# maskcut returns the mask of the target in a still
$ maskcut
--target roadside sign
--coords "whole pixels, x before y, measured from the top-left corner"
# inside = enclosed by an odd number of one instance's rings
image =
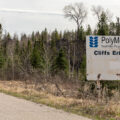
[[[92,36],[86,36],[86,53],[87,71],[87,80],[116,80],[120,80],[120,36],[94,36],[90,35]]]

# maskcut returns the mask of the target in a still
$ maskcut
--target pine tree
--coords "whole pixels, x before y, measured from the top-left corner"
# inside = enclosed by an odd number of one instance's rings
[[[80,42],[84,40],[85,40],[85,33],[83,27],[81,26],[78,32],[78,38],[80,39],[78,39]]]
[[[19,45],[19,41],[17,39],[15,46],[15,54],[18,55],[19,55],[20,49]]]
[[[0,67],[1,69],[4,65],[5,61],[5,57],[3,55],[2,51],[0,49]]]
[[[34,68],[38,68],[42,70],[43,68],[44,70],[44,66],[45,62],[44,59],[37,48],[38,47],[34,47],[34,48],[31,55],[31,63],[33,67]]]
[[[48,35],[46,27],[44,31],[42,31],[41,36],[41,38],[42,42],[46,44],[47,43]]]
[[[86,55],[84,55],[82,61],[80,68],[80,71],[82,75],[81,74],[82,80],[86,80]]]
[[[101,17],[100,15],[100,19],[98,25],[98,33],[96,34],[101,35],[108,35],[109,34],[109,30],[108,25],[106,13],[102,12]]]
[[[45,54],[43,43],[43,41],[41,41],[40,37],[38,41],[35,41],[33,51],[32,49],[31,58],[31,66],[32,64],[33,68],[37,68],[41,70],[44,70],[45,65],[44,52]]]
[[[56,46],[57,48],[56,44],[59,39],[60,41],[60,36],[57,30],[56,30],[52,32],[51,39],[51,49],[56,50]]]
[[[92,31],[90,26],[89,24],[86,31],[86,35],[92,35]]]
[[[61,49],[58,54],[52,66],[52,70],[55,74],[56,73],[63,71],[66,73],[67,73],[68,69],[68,61],[66,57],[65,52]]]
[[[0,24],[0,41],[2,37],[3,27],[2,29],[2,24]]]
[[[31,42],[32,41],[28,40],[27,49],[27,53],[30,54],[32,50],[32,47]]]
[[[120,35],[120,18],[118,17],[117,17],[116,30],[116,35]]]

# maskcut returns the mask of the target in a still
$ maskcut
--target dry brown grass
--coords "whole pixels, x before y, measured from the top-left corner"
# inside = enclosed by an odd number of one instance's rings
[[[27,88],[26,85],[26,83],[21,81],[0,81],[0,88],[1,90],[8,91],[12,93],[16,93],[25,96],[31,96],[32,101],[39,103],[41,103],[52,106],[58,108],[63,108],[64,110],[79,114],[82,114],[90,116],[94,116],[96,119],[101,120],[120,120],[120,102],[114,102],[114,100],[109,101],[106,105],[105,103],[98,104],[96,100],[84,99],[86,98],[82,99],[75,98],[60,96],[56,96],[53,94],[48,93],[48,91],[50,88],[52,91],[52,86],[54,89],[53,91],[56,90],[54,85],[51,86],[51,83],[49,88],[46,87],[43,89],[35,89],[35,85],[33,84],[27,84]],[[48,84],[44,84],[44,86],[48,86]],[[39,87],[37,88],[40,88],[40,85],[38,85]],[[48,89],[48,90],[45,90],[45,88]]]
[[[90,105],[95,105],[95,102],[91,100],[87,100],[72,98],[68,98],[61,96],[55,96],[51,94],[47,93],[49,92],[43,91],[39,91],[34,89],[34,85],[30,84],[29,86],[28,84],[26,89],[25,86],[24,82],[19,81],[15,82],[17,81],[0,81],[0,88],[4,90],[13,92],[22,93],[26,93],[30,95],[41,96],[43,97],[41,98],[48,98],[48,101],[52,101],[54,103],[59,104],[63,106],[64,105],[68,106],[76,104],[80,104],[85,106],[86,105],[87,107],[88,103]],[[54,85],[49,87],[51,88],[52,91],[52,86],[54,90]]]

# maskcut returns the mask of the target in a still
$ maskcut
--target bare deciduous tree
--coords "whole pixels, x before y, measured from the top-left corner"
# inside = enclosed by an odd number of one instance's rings
[[[93,15],[96,15],[98,20],[99,20],[102,13],[104,11],[102,7],[101,6],[97,6],[96,8],[96,6],[92,6],[92,9],[91,9],[93,13]]]
[[[72,5],[73,4],[71,4],[64,7],[64,11],[65,17],[71,19],[69,20],[74,20],[77,24],[78,29],[79,29],[87,16],[87,11],[83,3],[76,3]]]
[[[100,17],[103,12],[104,12],[104,13],[106,16],[107,21],[110,22],[111,22],[113,16],[111,12],[107,9],[105,10],[100,6],[92,6],[92,9],[91,9],[93,13],[93,15],[96,15],[98,20],[100,20]]]

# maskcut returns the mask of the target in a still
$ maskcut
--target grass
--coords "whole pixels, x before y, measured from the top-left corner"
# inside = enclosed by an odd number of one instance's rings
[[[61,109],[67,112],[73,113],[75,114],[84,116],[92,119],[93,120],[120,120],[120,105],[114,103],[106,105],[98,104],[97,105],[96,101],[89,100],[85,100],[72,98],[68,98],[55,96],[45,92],[39,91],[37,91],[33,89],[27,89],[19,87],[14,87],[14,82],[13,82],[9,85],[6,83],[0,83],[0,92],[13,96],[27,100],[40,104],[44,104],[48,106],[53,107],[57,109]]]

